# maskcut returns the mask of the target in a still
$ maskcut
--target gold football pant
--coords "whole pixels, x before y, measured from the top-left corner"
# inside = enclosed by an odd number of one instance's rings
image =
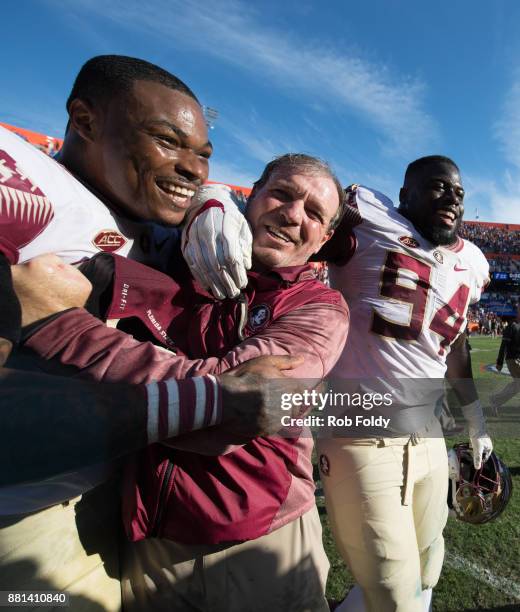
[[[70,598],[68,608],[50,606],[45,609],[68,610],[72,612],[119,612],[121,608],[121,591],[119,577],[118,536],[120,530],[119,491],[117,486],[110,482],[64,504],[59,504],[28,515],[0,516],[0,590],[13,591],[58,591],[68,593]],[[40,609],[37,604],[23,608]]]
[[[322,475],[328,513],[337,547],[363,592],[366,606],[370,612],[423,612],[421,591],[436,586],[442,567],[444,552],[443,530],[448,516],[447,502],[448,472],[446,446],[439,427],[435,422],[434,429],[427,434],[438,437],[367,439],[320,439],[317,446],[321,467],[328,473]]]
[[[316,506],[299,518],[260,538],[232,545],[190,546],[162,539],[147,539],[134,543],[127,543],[122,559],[123,608],[126,612],[328,612],[329,608],[325,598],[325,586],[329,565],[323,546],[321,526]]]

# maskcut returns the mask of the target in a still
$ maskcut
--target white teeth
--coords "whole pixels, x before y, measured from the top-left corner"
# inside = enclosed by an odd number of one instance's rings
[[[271,227],[268,228],[270,233],[286,242],[291,242],[291,240],[285,235],[280,233],[273,228]]]
[[[164,183],[159,183],[162,190],[173,195],[180,195],[186,197],[193,197],[195,193],[193,190],[178,186]]]

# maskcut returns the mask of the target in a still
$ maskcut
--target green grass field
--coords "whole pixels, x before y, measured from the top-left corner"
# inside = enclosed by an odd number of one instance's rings
[[[434,612],[492,611],[497,612],[520,611],[520,396],[516,396],[502,408],[498,418],[488,415],[489,427],[497,453],[506,463],[512,472],[514,493],[511,501],[503,515],[493,522],[480,526],[472,526],[450,518],[445,532],[446,548],[446,558],[440,581],[434,592],[433,607]],[[506,384],[511,378],[486,370],[486,366],[495,363],[500,340],[483,337],[471,338],[473,370],[484,406],[488,406],[488,392]],[[352,579],[336,549],[329,528],[323,500],[320,494],[321,485],[318,481],[318,504],[324,529],[324,542],[331,564],[327,591],[329,598],[342,599],[352,584]],[[465,438],[447,440],[448,446]]]

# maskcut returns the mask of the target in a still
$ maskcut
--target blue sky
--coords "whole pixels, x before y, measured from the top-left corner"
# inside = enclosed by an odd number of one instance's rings
[[[268,1],[216,0],[212,2],[165,0],[75,0],[3,1],[0,64],[3,80],[0,96],[0,120],[61,137],[66,122],[65,101],[77,70],[85,60],[96,54],[115,53],[137,56],[161,65],[187,82],[204,104],[219,110],[219,117],[210,135],[215,147],[210,179],[249,185],[273,156],[289,151],[300,151],[321,156],[331,162],[344,183],[358,182],[377,188],[395,199],[407,163],[419,156],[436,153],[448,155],[460,165],[467,193],[465,218],[497,221],[520,223],[520,37],[517,30],[520,16],[520,4],[514,0],[461,0],[430,3],[407,0],[367,0],[363,3],[301,0]]]

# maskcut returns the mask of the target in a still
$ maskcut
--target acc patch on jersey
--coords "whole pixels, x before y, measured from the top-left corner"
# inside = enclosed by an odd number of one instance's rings
[[[270,320],[271,316],[271,311],[268,305],[263,304],[253,307],[250,312],[248,323],[250,328],[255,331],[265,327]]]
[[[411,248],[419,248],[420,245],[418,241],[414,238],[410,236],[402,236],[398,238],[399,242],[405,246]]]
[[[95,246],[102,251],[111,253],[120,249],[127,241],[120,233],[115,230],[107,229],[99,232],[92,241]]]

